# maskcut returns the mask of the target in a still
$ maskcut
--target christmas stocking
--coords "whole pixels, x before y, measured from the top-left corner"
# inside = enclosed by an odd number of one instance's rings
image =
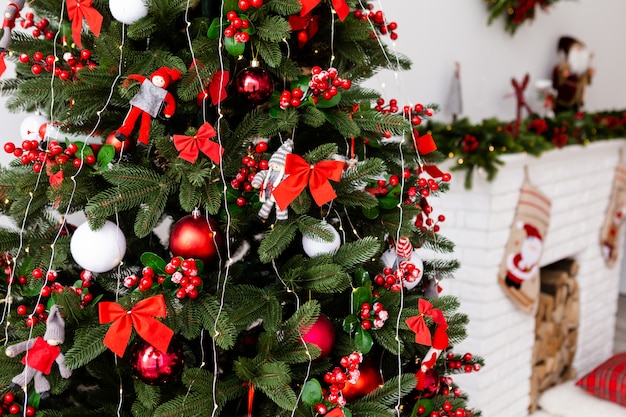
[[[551,202],[544,194],[531,184],[526,176],[521,190],[515,220],[505,250],[505,255],[499,270],[498,280],[504,290],[521,310],[528,314],[535,314],[540,291],[539,264],[543,249],[543,244],[549,224]]]
[[[616,168],[612,192],[604,222],[601,231],[600,240],[601,244],[602,254],[607,266],[612,267],[617,261],[620,249],[619,246],[619,241],[621,234],[621,228],[626,210],[626,165],[621,161]]]

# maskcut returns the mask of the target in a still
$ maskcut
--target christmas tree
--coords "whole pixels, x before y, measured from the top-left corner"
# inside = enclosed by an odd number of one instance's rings
[[[450,375],[479,370],[483,360],[468,353],[454,354],[451,347],[464,338],[467,321],[454,297],[440,293],[439,281],[452,276],[458,263],[442,256],[454,248],[439,231],[446,217],[430,205],[447,189],[450,176],[435,165],[442,159],[430,134],[419,135],[414,128],[437,111],[436,105],[402,103],[361,85],[380,70],[408,70],[411,61],[389,46],[397,36],[397,25],[367,1],[251,0],[154,1],[147,6],[142,0],[38,0],[25,7],[24,2],[8,3],[1,42],[2,59],[16,62],[16,78],[0,80],[10,110],[31,112],[22,125],[22,143],[4,139],[4,150],[17,158],[0,172],[1,213],[11,218],[16,226],[0,229],[3,346],[0,353],[2,412],[48,416],[477,416]],[[83,213],[87,221],[75,227],[76,213]]]

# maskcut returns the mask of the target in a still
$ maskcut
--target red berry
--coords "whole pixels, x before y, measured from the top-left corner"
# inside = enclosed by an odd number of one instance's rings
[[[43,277],[43,272],[41,268],[35,268],[34,270],[33,268],[32,275],[33,277],[38,279]]]
[[[365,320],[361,322],[361,326],[364,330],[368,330],[371,329],[372,325],[372,322],[369,320]]]
[[[27,317],[25,321],[27,326],[30,327],[31,327],[35,326],[37,322],[37,318],[32,316],[28,317]]]
[[[423,105],[419,103],[417,104],[415,104],[414,109],[415,112],[420,113],[423,111]]]
[[[468,352],[463,355],[463,361],[468,362],[469,362],[473,359],[473,355],[472,354]],[[440,216],[441,218],[441,215]]]
[[[41,314],[45,311],[45,307],[44,304],[40,303],[36,305],[35,311],[37,314]]]
[[[481,367],[481,365],[477,363],[473,365],[474,372],[475,371],[477,372],[480,371]]]
[[[37,38],[41,35],[41,31],[38,29],[33,29],[32,33],[33,37]]]
[[[258,8],[262,6],[263,4],[263,0],[250,0],[250,5],[256,8]]]
[[[464,368],[465,373],[471,373],[473,369],[472,365],[465,365]]]
[[[237,206],[241,207],[245,206],[246,202],[247,202],[245,198],[243,197],[239,197],[238,199],[237,197],[236,204]]]
[[[13,153],[15,150],[16,149],[14,144],[12,142],[8,142],[4,144],[4,151],[7,153]]]
[[[326,414],[328,410],[326,406],[322,403],[318,403],[315,407],[316,412],[321,415],[325,415]]]
[[[399,178],[397,175],[391,175],[389,179],[389,184],[392,186],[396,186],[400,183]]]
[[[445,402],[444,403],[442,408],[444,408],[442,409],[448,412],[452,410],[452,405],[449,401],[447,401]]]
[[[40,61],[44,58],[43,53],[39,52],[35,52],[33,55],[33,59],[36,61]]]
[[[15,415],[19,413],[20,413],[20,406],[17,404],[12,404],[9,408],[9,413]]]
[[[49,286],[45,286],[41,289],[40,293],[42,297],[48,297],[50,296],[52,291],[50,287]]]
[[[20,62],[25,64],[29,62],[30,61],[30,57],[25,53],[21,53],[19,56],[19,60]]]
[[[25,409],[25,415],[28,417],[33,417],[36,413],[36,411],[35,407],[28,405]]]
[[[23,315],[27,314],[28,310],[26,306],[25,305],[21,305],[17,307],[17,311],[16,309],[18,315]]]
[[[248,0],[239,0],[238,3],[238,7],[243,11],[247,10],[250,6]]]
[[[227,14],[227,20],[231,22],[236,18],[238,17],[238,14],[234,11],[229,11]]]
[[[90,154],[85,157],[85,162],[90,165],[91,165],[95,164],[96,160],[96,159],[95,155],[91,154]]]
[[[260,154],[261,154],[267,151],[268,147],[267,142],[260,142],[255,145],[255,153]]]
[[[185,290],[181,288],[179,288],[176,292],[175,294],[177,298],[182,299],[184,299],[185,298],[187,294]]]
[[[31,68],[31,72],[35,75],[40,75],[43,70],[43,68],[38,64],[34,64]]]

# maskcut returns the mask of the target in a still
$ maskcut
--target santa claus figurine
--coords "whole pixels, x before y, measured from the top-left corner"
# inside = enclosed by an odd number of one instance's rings
[[[5,351],[7,356],[12,357],[26,350],[26,354],[21,362],[25,365],[24,371],[13,378],[10,387],[13,389],[21,389],[25,390],[29,382],[34,379],[34,385],[35,391],[40,395],[41,399],[47,399],[50,395],[50,384],[44,375],[50,374],[54,362],[57,363],[61,377],[68,379],[73,372],[64,365],[64,356],[61,352],[58,346],[64,342],[65,332],[65,323],[56,305],[50,309],[47,321],[46,331],[43,337],[38,337],[24,341],[8,347]]]
[[[507,271],[505,279],[506,286],[518,289],[520,289],[523,282],[531,279],[537,275],[539,270],[538,266],[542,252],[543,246],[542,236],[535,227],[529,224],[522,224],[521,226],[526,233],[526,237],[522,243],[519,253],[510,253],[507,258]]]
[[[128,80],[135,80],[141,83],[140,90],[129,102],[132,106],[121,127],[115,133],[115,137],[122,142],[128,138],[133,130],[137,119],[141,117],[138,139],[138,143],[149,144],[150,121],[162,112],[165,118],[169,118],[174,114],[176,107],[176,103],[171,93],[167,91],[168,86],[172,83],[180,79],[182,75],[180,71],[176,69],[161,67],[152,73],[149,78],[143,76],[138,74],[132,74],[128,76]]]
[[[563,60],[554,68],[552,76],[552,83],[553,87],[557,93],[556,97],[555,110],[556,113],[567,111],[572,111],[576,112],[580,110],[584,103],[584,94],[586,86],[590,84],[595,70],[590,66],[593,55],[584,44],[576,39],[568,36],[562,36],[558,42],[558,51],[563,54]]]

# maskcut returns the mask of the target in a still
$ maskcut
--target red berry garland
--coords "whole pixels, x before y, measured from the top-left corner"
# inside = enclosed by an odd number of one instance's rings
[[[367,4],[367,9],[358,9],[353,12],[355,19],[368,20],[373,24],[380,34],[384,35],[388,34],[392,40],[397,40],[398,36],[396,32],[398,26],[396,22],[391,22],[387,23],[382,10],[376,11],[373,10],[374,7],[373,4]]]
[[[203,283],[202,279],[198,276],[199,271],[197,265],[196,260],[192,258],[185,259],[181,257],[173,257],[164,267],[164,275],[157,275],[153,268],[149,266],[144,267],[141,272],[141,277],[135,274],[131,274],[124,279],[123,285],[130,289],[137,287],[139,291],[144,292],[148,291],[156,285],[167,285],[166,281],[177,285],[178,287],[175,292],[176,297],[180,299],[188,298],[193,299],[197,298],[201,287]]]

